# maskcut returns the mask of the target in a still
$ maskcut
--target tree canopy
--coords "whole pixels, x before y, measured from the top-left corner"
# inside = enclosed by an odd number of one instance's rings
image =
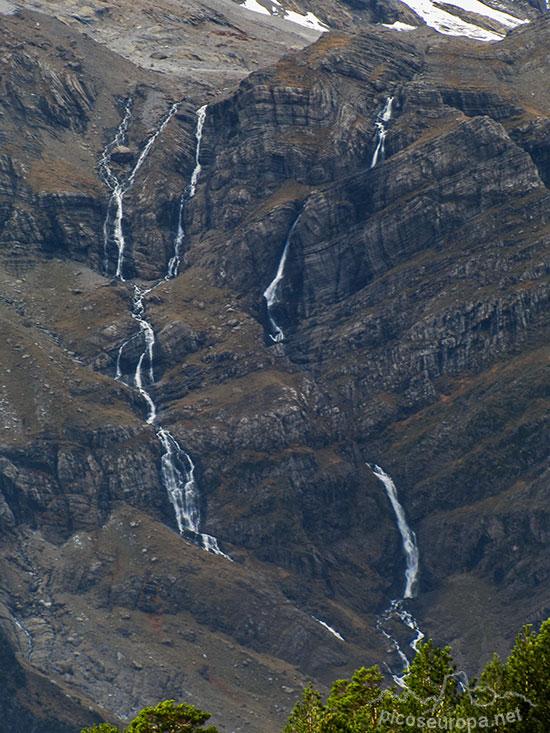
[[[457,672],[449,648],[438,648],[430,641],[421,645],[402,680],[403,687],[382,688],[383,678],[377,666],[357,670],[350,680],[335,681],[325,704],[318,692],[309,685],[295,707],[282,733],[367,733],[376,731],[382,733],[423,733],[427,730],[473,731],[483,730],[495,733],[548,733],[550,729],[550,620],[547,620],[536,634],[529,625],[517,636],[515,645],[506,662],[502,662],[496,655],[488,662],[479,679],[467,680],[465,673]]]
[[[457,671],[449,647],[439,648],[429,641],[419,646],[415,656],[401,681],[402,687],[383,687],[384,678],[377,666],[357,670],[350,678],[335,681],[325,703],[320,693],[309,684],[294,708],[282,733],[423,733],[427,730],[472,731],[484,730],[490,733],[550,733],[550,619],[543,623],[537,634],[529,625],[522,629],[507,660],[503,663],[496,654],[487,664],[478,679],[468,680],[465,674]],[[215,727],[202,727],[210,717],[208,713],[185,703],[176,705],[172,699],[151,707],[147,707],[124,729],[125,733],[219,733]],[[107,723],[84,729],[81,733],[120,733],[120,729]]]
[[[211,726],[207,728],[200,727],[212,716],[208,713],[183,702],[176,706],[173,700],[168,700],[160,703],[155,707],[145,707],[131,723],[124,729],[124,733],[218,733],[217,727]],[[81,733],[121,733],[119,728],[107,723],[83,729]]]

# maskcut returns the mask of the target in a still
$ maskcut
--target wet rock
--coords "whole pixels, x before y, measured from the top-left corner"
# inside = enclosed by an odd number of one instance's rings
[[[135,155],[133,151],[127,146],[120,145],[113,148],[111,152],[111,159],[115,162],[121,164],[126,164],[131,163],[134,159]]]

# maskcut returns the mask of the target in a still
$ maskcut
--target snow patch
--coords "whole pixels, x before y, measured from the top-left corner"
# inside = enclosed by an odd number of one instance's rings
[[[6,0],[0,0],[0,14],[9,15],[13,14],[17,11],[17,7],[11,3]]]
[[[447,35],[466,36],[473,39],[487,42],[501,40],[503,35],[498,33],[482,29],[455,16],[435,6],[431,0],[403,0],[403,2],[425,21],[426,24],[441,33]],[[462,0],[457,0],[457,4]]]
[[[483,41],[497,41],[503,39],[503,34],[487,30],[462,20],[453,14],[435,6],[432,0],[402,0],[405,4],[424,20],[426,24],[441,33],[448,35],[466,36],[473,39]],[[506,27],[515,27],[527,22],[503,12],[495,10],[487,6],[478,0],[442,0],[442,2],[459,7],[467,11],[479,14],[497,21]]]
[[[263,6],[256,0],[246,0],[241,6],[254,12],[267,15],[271,15],[267,9]]]
[[[326,32],[330,29],[324,24],[311,12],[309,12],[304,16],[294,11],[286,11],[285,9],[284,19],[311,29],[321,33]]]
[[[245,0],[240,6],[252,11],[265,15],[282,18],[282,19],[312,30],[322,33],[330,30],[328,26],[317,18],[314,13],[308,12],[304,15],[294,11],[285,9],[278,0],[265,0],[265,5],[258,2],[258,0]]]
[[[417,27],[400,21],[396,21],[391,24],[381,24],[385,27],[399,31],[411,31],[416,29]]]
[[[467,11],[488,17],[498,22],[507,27],[511,28],[527,22],[527,21],[497,10],[486,5],[478,0],[440,0],[441,2],[459,7]]]

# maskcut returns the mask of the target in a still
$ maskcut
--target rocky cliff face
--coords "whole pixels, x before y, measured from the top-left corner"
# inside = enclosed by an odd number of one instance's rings
[[[143,47],[127,50],[126,59],[74,30],[61,3],[53,17],[26,12],[1,16],[0,307],[4,345],[0,355],[1,628],[24,669],[20,690],[40,679],[80,699],[65,722],[71,731],[91,720],[90,700],[112,715],[127,717],[144,705],[174,696],[212,710],[220,729],[277,730],[306,678],[324,683],[361,665],[392,658],[375,619],[402,590],[404,561],[391,507],[365,461],[379,463],[394,479],[418,541],[421,559],[419,597],[411,604],[424,630],[440,643],[453,643],[466,668],[473,670],[493,647],[505,651],[518,625],[547,616],[547,413],[549,142],[550,97],[543,81],[550,24],[545,18],[512,31],[495,45],[441,35],[427,28],[405,33],[373,25],[351,33],[333,32],[229,87],[229,73],[214,87],[205,59],[195,77],[184,67],[143,68]],[[153,289],[143,296],[144,313],[155,334],[149,394],[164,425],[194,461],[203,530],[216,537],[233,563],[181,538],[162,476],[163,451],[142,393],[131,384],[146,343],[135,310],[134,284]],[[127,129],[110,169],[123,186],[121,229],[125,243],[122,278],[115,278],[117,253],[104,224],[116,220],[111,186],[99,164],[128,112]],[[274,344],[263,294],[275,276],[286,244],[287,257],[272,315],[286,337]],[[207,52],[231,56],[209,24],[224,26],[232,16],[210,14],[197,23],[209,38]],[[179,225],[182,237],[180,275],[165,280]],[[272,61],[286,48],[312,40],[308,32],[269,44]],[[104,45],[116,24],[112,8],[93,32]],[[20,727],[45,715],[24,705],[13,713]],[[195,109],[209,101],[199,150]],[[193,198],[188,193],[198,154],[201,166]]]

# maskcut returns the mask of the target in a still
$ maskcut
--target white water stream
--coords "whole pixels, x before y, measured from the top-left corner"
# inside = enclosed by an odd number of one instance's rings
[[[156,339],[154,328],[146,316],[144,298],[162,282],[178,275],[181,255],[181,245],[184,237],[182,220],[184,202],[194,195],[201,168],[199,160],[200,146],[207,107],[203,106],[197,112],[195,166],[191,178],[188,195],[182,195],[178,217],[178,227],[174,242],[174,252],[168,264],[165,277],[150,288],[143,288],[134,283],[131,314],[139,327],[138,332],[123,342],[118,351],[114,378],[137,389],[146,403],[148,410],[146,422],[156,427],[156,434],[165,451],[161,458],[161,475],[163,484],[174,510],[179,532],[206,550],[232,560],[220,548],[216,538],[200,531],[200,494],[195,477],[195,466],[190,456],[181,446],[171,432],[157,423],[157,406],[148,388],[155,384],[154,365],[154,350]],[[125,141],[128,125],[131,115],[131,101],[126,106],[125,114],[114,139],[106,148],[100,162],[100,169],[103,179],[112,190],[108,211],[104,226],[106,263],[108,260],[108,244],[113,243],[117,249],[117,265],[115,277],[124,282],[123,272],[124,268],[125,242],[122,228],[124,195],[134,182],[136,174],[156,140],[179,107],[179,103],[174,104],[153,135],[149,138],[128,178],[122,184],[111,170],[110,163],[112,150]],[[123,354],[129,344],[141,336],[143,347],[128,381],[123,372]],[[115,214],[110,213],[114,206]]]
[[[149,425],[156,421],[156,406],[148,391],[145,389],[145,385],[150,385],[154,384],[153,357],[153,350],[155,343],[155,333],[150,323],[146,320],[143,299],[154,288],[143,289],[134,283],[134,292],[131,315],[137,322],[139,326],[139,332],[135,336],[142,335],[144,348],[136,364],[133,380],[133,386],[139,391],[147,405],[149,411],[146,421]],[[127,342],[125,342],[119,351],[117,357],[118,373],[120,370],[121,352]],[[119,379],[123,381],[120,374]]]
[[[171,433],[164,428],[159,427],[157,435],[165,450],[161,460],[161,469],[163,482],[175,512],[179,532],[183,535],[190,535],[203,549],[231,560],[220,548],[216,538],[206,533],[200,532],[200,515],[199,492],[194,476],[195,466],[189,454],[185,452]]]
[[[387,133],[386,124],[391,119],[392,111],[393,97],[387,97],[384,108],[378,116],[378,120],[375,122],[378,133],[378,140],[377,145],[372,157],[370,168],[374,168],[379,159],[384,161],[385,149],[385,140]]]
[[[123,186],[111,168],[111,154],[114,149],[126,143],[127,130],[131,115],[133,100],[131,96],[127,100],[123,117],[119,125],[114,138],[105,148],[99,163],[99,175],[112,192],[108,203],[107,212],[103,227],[104,241],[104,271],[108,273],[109,263],[109,253],[113,243],[119,251],[119,244],[122,239],[122,253],[124,249],[124,238],[122,232],[122,210]]]
[[[267,313],[271,329],[270,338],[277,343],[283,341],[284,334],[281,328],[276,322],[272,313],[273,308],[280,300],[279,296],[280,286],[284,276],[284,271],[291,240],[293,234],[303,211],[303,206],[300,212],[290,228],[282,254],[275,277],[263,293],[267,306]]]
[[[314,616],[310,617],[322,626],[334,636],[341,641],[345,643],[345,640],[339,632],[337,631],[327,623],[321,620]]]
[[[406,560],[405,577],[405,585],[402,598],[391,600],[390,605],[377,621],[377,627],[392,644],[403,664],[403,668],[400,675],[393,674],[393,678],[399,685],[404,686],[403,677],[409,666],[409,662],[396,639],[387,632],[384,626],[387,622],[396,617],[409,629],[416,635],[409,645],[416,652],[418,645],[424,636],[412,614],[405,607],[405,600],[415,598],[417,590],[419,569],[419,553],[415,534],[408,524],[404,510],[399,500],[396,487],[392,479],[382,468],[377,465],[372,466],[367,464],[374,474],[383,484],[396,518],[398,528],[402,541],[402,545]]]
[[[196,140],[195,159],[195,167],[192,174],[189,187],[184,190],[180,198],[178,217],[178,223],[176,235],[174,241],[174,252],[168,264],[167,273],[165,277],[166,280],[171,279],[178,274],[181,261],[181,249],[185,234],[183,223],[183,218],[185,203],[195,195],[197,182],[201,171],[200,156],[200,149],[202,140],[203,128],[206,117],[207,105],[204,105],[196,111],[197,121],[195,136]]]
[[[396,488],[394,483],[390,476],[383,471],[384,470],[375,464],[371,469],[376,477],[382,482],[384,486],[396,517],[398,528],[402,539],[403,549],[406,557],[405,586],[402,598],[404,599],[413,598],[416,594],[416,587],[418,579],[419,563],[419,553],[414,532],[409,528],[403,508],[399,501]]]
[[[32,636],[25,626],[19,620],[17,617],[13,616],[13,621],[16,627],[19,631],[23,633],[26,639],[28,648],[25,655],[27,659],[31,659],[30,658],[34,649],[34,644]]]
[[[105,148],[99,163],[99,175],[112,192],[108,204],[106,217],[104,223],[104,270],[108,274],[110,251],[115,249],[117,256],[114,276],[121,281],[125,280],[123,273],[126,244],[123,227],[123,202],[126,194],[133,184],[137,173],[143,164],[155,142],[179,107],[180,103],[174,103],[153,134],[149,137],[128,177],[124,179],[118,177],[112,168],[111,156],[114,149],[127,143],[127,132],[132,112],[133,100],[130,95],[126,104],[123,118],[112,141]]]

